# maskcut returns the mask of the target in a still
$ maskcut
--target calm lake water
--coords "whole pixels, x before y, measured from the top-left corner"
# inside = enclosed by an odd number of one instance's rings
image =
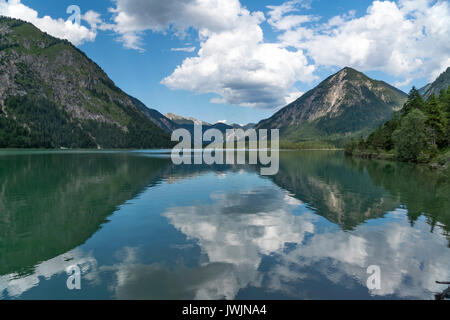
[[[173,166],[168,156],[142,152],[58,152],[0,151],[0,299],[434,299],[433,293],[445,289],[434,281],[450,281],[450,177],[421,167],[398,163],[352,159],[339,152],[286,152],[281,155],[279,175],[263,178],[256,166]],[[82,270],[81,290],[68,291],[66,268],[77,264]],[[381,271],[381,290],[367,289],[367,267],[378,265]]]

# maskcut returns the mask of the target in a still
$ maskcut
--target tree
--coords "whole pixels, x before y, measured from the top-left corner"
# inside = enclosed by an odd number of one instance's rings
[[[358,142],[353,138],[351,138],[345,145],[345,153],[349,155],[352,155],[354,153],[358,146]]]
[[[430,139],[430,143],[433,147],[437,145],[439,147],[443,147],[446,143],[446,135],[445,133],[446,121],[444,113],[441,108],[439,101],[434,94],[427,101],[425,110],[427,118],[425,123],[426,125],[426,131]]]
[[[97,144],[105,148],[161,148],[173,146],[169,135],[161,131],[150,121],[132,109],[125,106],[120,107],[129,114],[130,121],[127,127],[128,133],[115,124],[90,120],[82,120],[74,119],[62,108],[47,98],[29,94],[21,97],[11,97],[5,100],[5,109],[10,116],[6,118],[0,110],[0,147],[21,148],[95,148]]]
[[[422,97],[419,92],[415,87],[413,87],[409,94],[408,99],[404,106],[401,112],[405,115],[415,109],[423,110],[425,104]]]
[[[409,161],[416,162],[421,153],[426,147],[425,126],[426,116],[419,109],[414,109],[406,116],[401,121],[400,128],[395,131],[393,135],[393,139],[397,158],[402,161]]]
[[[394,115],[393,119],[387,122],[376,130],[368,137],[367,142],[368,147],[377,150],[382,150],[389,151],[394,148],[394,144],[392,138],[393,133],[399,127],[400,123],[400,115],[397,111]]]
[[[442,108],[442,109],[446,115],[446,121],[444,129],[446,137],[446,143],[444,147],[448,147],[450,144],[450,85],[446,90],[442,90],[439,98]]]

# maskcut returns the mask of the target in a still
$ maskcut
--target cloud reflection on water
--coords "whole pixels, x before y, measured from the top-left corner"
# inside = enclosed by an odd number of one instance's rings
[[[266,181],[245,189],[210,190],[210,200],[167,208],[163,215],[172,226],[187,237],[186,243],[195,243],[201,251],[195,266],[187,266],[181,262],[173,265],[163,259],[157,263],[145,264],[146,251],[142,247],[125,246],[117,247],[114,263],[101,264],[95,252],[85,252],[80,248],[42,263],[26,276],[15,274],[0,277],[0,296],[17,297],[37,286],[43,281],[64,273],[67,266],[77,264],[84,266],[84,278],[89,289],[105,283],[112,297],[119,299],[232,299],[245,297],[245,291],[252,288],[257,295],[276,293],[291,298],[303,299],[348,297],[352,298],[377,297],[431,299],[432,292],[441,290],[434,281],[450,279],[450,255],[443,232],[439,226],[435,227],[434,233],[430,233],[430,226],[421,218],[412,228],[404,209],[398,209],[388,213],[384,218],[369,220],[350,231],[344,231],[313,212],[301,201],[291,196],[288,192]],[[369,292],[365,286],[367,278],[366,270],[369,265],[380,265],[382,273],[382,290]],[[227,174],[227,181],[242,179],[239,174]],[[333,287],[339,288],[339,295],[334,295],[326,290]],[[181,255],[189,247],[174,247]],[[205,179],[210,177],[200,176],[198,183]],[[318,296],[316,290],[323,290]]]

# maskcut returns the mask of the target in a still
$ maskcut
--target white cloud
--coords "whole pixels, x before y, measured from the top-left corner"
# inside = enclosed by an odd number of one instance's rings
[[[317,78],[313,73],[319,68],[333,70],[337,67],[351,66],[362,71],[381,71],[396,77],[396,86],[407,86],[416,79],[423,77],[433,80],[450,65],[450,43],[447,38],[450,33],[450,10],[448,1],[414,0],[374,1],[365,14],[357,18],[355,10],[320,22],[320,17],[307,14],[311,0],[291,0],[277,6],[268,6],[267,17],[261,12],[252,12],[242,6],[240,0],[114,0],[113,8],[108,9],[112,15],[110,23],[103,22],[99,14],[93,11],[86,12],[82,17],[90,28],[46,16],[41,18],[36,11],[24,5],[18,0],[0,0],[0,14],[16,17],[33,23],[38,27],[54,36],[67,39],[77,45],[95,39],[98,30],[109,30],[114,32],[126,48],[144,51],[145,47],[143,37],[147,31],[166,33],[173,33],[182,39],[191,29],[198,33],[199,48],[192,45],[180,48],[172,48],[171,51],[193,53],[198,49],[197,55],[186,58],[162,83],[173,90],[188,90],[199,94],[210,93],[217,95],[210,102],[218,104],[229,104],[260,108],[280,108],[302,95],[295,86],[299,82],[309,83]],[[266,42],[261,24],[266,23],[280,34],[276,42]]]
[[[83,19],[94,29],[97,29],[99,25],[100,25],[103,23],[100,14],[92,10],[90,10],[83,15]]]
[[[196,47],[182,47],[180,48],[171,48],[171,51],[174,52],[186,52],[191,53],[195,51],[196,49]]]
[[[199,32],[200,48],[197,56],[185,59],[162,83],[174,90],[182,89],[200,93],[213,93],[219,95],[211,100],[212,103],[237,105],[264,108],[272,108],[282,106],[298,92],[294,84],[299,81],[309,82],[315,79],[313,75],[315,68],[309,65],[307,60],[301,51],[287,49],[276,43],[266,43],[260,24],[266,20],[262,12],[252,12],[241,6],[240,0],[171,0],[162,2],[154,0],[115,0],[116,7],[109,9],[113,14],[113,24],[102,26],[113,30],[120,35],[120,39],[126,47],[143,51],[142,35],[145,31],[162,32],[173,32],[182,37],[190,27]],[[302,18],[295,18],[288,24],[295,26],[308,17]],[[175,48],[171,50],[193,52],[192,48]],[[287,22],[280,22],[278,27],[285,28]],[[308,1],[301,1],[305,6]],[[275,25],[279,22],[271,20]]]
[[[173,90],[188,90],[199,94],[212,93],[218,95],[210,100],[214,104],[229,104],[261,108],[280,108],[302,95],[295,86],[298,81],[308,83],[315,79],[314,71],[319,67],[331,69],[337,67],[351,66],[362,71],[381,71],[396,77],[396,84],[406,86],[417,78],[426,77],[431,81],[450,64],[450,43],[447,38],[450,33],[450,11],[448,2],[424,0],[374,1],[363,16],[357,18],[354,10],[319,23],[320,17],[304,13],[310,8],[311,1],[298,0],[288,1],[278,6],[268,6],[267,19],[262,12],[251,12],[240,4],[240,0],[171,0],[166,2],[137,0],[116,0],[116,7],[110,10],[114,13],[114,30],[119,33],[126,47],[142,50],[141,35],[147,30],[162,32],[174,32],[181,37],[190,27],[199,32],[200,48],[197,56],[185,59],[162,83]],[[266,42],[261,25],[265,21],[275,30],[281,32],[278,41],[271,43]]]
[[[287,105],[295,101],[301,97],[304,93],[305,92],[296,91],[292,91],[285,99],[285,105]]]
[[[200,30],[201,46],[197,57],[188,58],[169,76],[161,82],[172,89],[181,89],[193,91],[199,93],[215,93],[221,96],[210,101],[214,103],[226,103],[250,107],[271,108],[283,105],[296,90],[294,86],[297,81],[303,81],[308,82],[314,79],[314,66],[309,66],[306,58],[301,51],[291,51],[275,43],[265,43],[263,33],[260,24],[264,20],[264,16],[260,12],[251,13],[243,9],[241,15],[231,29],[216,33],[206,29]]]
[[[94,41],[97,34],[95,28],[89,29],[87,27],[74,23],[71,21],[66,21],[62,19],[54,19],[49,16],[39,17],[37,11],[22,4],[20,0],[0,0],[0,15],[23,20],[32,23],[41,30],[44,31],[53,36],[61,39],[65,39],[71,42],[75,45],[80,45],[87,41]],[[93,11],[89,11],[84,17],[90,24],[93,23],[96,16]]]
[[[290,51],[276,44],[264,43],[261,28],[256,24],[251,24],[246,27],[238,27],[234,30],[212,35],[202,44],[198,57],[189,58],[183,61],[182,65],[177,67],[174,73],[161,82],[172,89],[183,89],[201,93],[217,93],[221,98],[211,100],[215,103],[227,103],[244,106],[266,108],[273,108],[284,104],[297,91],[293,86],[299,80],[307,82],[313,80],[314,66],[308,66],[306,57],[299,51]]]
[[[201,29],[205,28],[212,31],[220,31],[226,29],[237,20],[241,8],[239,0],[167,0],[163,1],[157,0],[115,0],[115,7],[110,9],[113,14],[113,24],[109,26],[121,36],[125,46],[133,49],[142,48],[141,38],[142,32],[149,30],[160,32],[164,32],[170,29],[179,35],[183,35],[187,29],[192,27],[196,29]]]
[[[280,35],[279,40],[286,46],[292,46],[303,51],[313,59],[315,64],[326,67],[337,66],[343,67],[348,65],[363,71],[376,70],[398,77],[405,79],[397,83],[406,85],[416,78],[423,77],[433,80],[449,65],[450,57],[450,43],[447,38],[450,33],[450,10],[448,1],[408,0],[401,0],[397,3],[388,1],[374,1],[363,17],[355,18],[355,12],[335,17],[324,23],[307,27],[301,26],[294,28],[277,28],[288,30]],[[277,17],[275,26],[289,26],[293,20],[292,15],[286,15],[286,10],[281,17],[274,8]]]
[[[226,124],[227,122],[227,120],[218,120],[217,123],[219,123]]]
[[[308,22],[316,21],[318,18],[313,16],[307,15],[290,15],[286,16],[282,17],[284,18],[278,20],[273,18],[273,17],[268,20],[269,24],[275,28],[275,29],[282,30],[288,30],[301,25]]]
[[[269,16],[268,23],[276,29],[281,30],[288,30],[294,27],[296,27],[304,23],[314,21],[319,18],[309,15],[297,15],[293,14],[289,15],[285,15],[288,13],[297,12],[301,9],[309,9],[311,1],[299,0],[295,0],[286,2],[281,5],[277,6],[266,6],[269,10]]]
[[[293,1],[288,1],[281,4],[282,5],[274,6],[267,6],[267,8],[271,10],[269,14],[272,18],[270,19],[279,20],[287,13],[296,12],[300,11],[300,9],[310,9],[311,7],[311,0],[291,0]]]

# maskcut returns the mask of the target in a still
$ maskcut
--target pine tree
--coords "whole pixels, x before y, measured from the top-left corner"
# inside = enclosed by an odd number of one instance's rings
[[[425,148],[425,125],[426,117],[419,109],[415,109],[402,119],[400,128],[395,131],[393,135],[393,141],[394,141],[397,158],[402,161],[407,161],[416,162]]]
[[[428,132],[432,147],[436,146],[443,147],[446,143],[446,135],[445,131],[446,123],[445,115],[441,108],[439,101],[434,94],[427,101],[425,109],[427,118],[425,123],[426,127],[426,131]]]
[[[446,121],[444,129],[446,137],[446,145],[443,147],[448,147],[450,144],[450,85],[446,90],[442,90],[439,98],[441,105],[442,109],[446,115],[445,118]]]
[[[422,111],[423,111],[425,104],[422,97],[419,92],[415,87],[413,87],[409,94],[408,99],[403,108],[402,112],[405,116],[407,114],[414,109],[418,109]]]

